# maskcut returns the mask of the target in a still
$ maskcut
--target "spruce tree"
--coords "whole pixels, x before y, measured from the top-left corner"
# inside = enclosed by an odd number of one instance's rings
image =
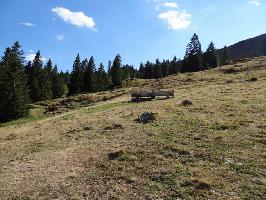
[[[168,76],[169,74],[170,67],[170,63],[169,60],[164,61],[166,60],[164,60],[161,65],[162,75],[164,77]]]
[[[113,62],[113,64],[110,70],[111,77],[112,79],[112,83],[113,87],[121,87],[122,85],[122,72],[121,74],[122,61],[120,55],[118,54],[115,58]]]
[[[43,101],[52,99],[53,96],[52,91],[52,87],[48,72],[44,69],[43,68],[39,78],[39,84],[40,92],[41,96],[40,94],[40,99],[38,100]]]
[[[182,66],[182,72],[196,72],[202,70],[202,58],[201,43],[200,43],[198,35],[195,33],[194,33],[189,44],[187,46],[186,52],[184,60],[186,65]]]
[[[157,79],[161,78],[162,76],[162,71],[161,64],[159,60],[160,59],[156,59],[156,62],[154,68],[154,73],[153,77]]]
[[[206,51],[203,55],[203,66],[204,64],[203,68],[205,69],[209,69],[218,67],[219,63],[219,61],[216,51],[215,47],[213,42],[211,42],[208,47]]]
[[[143,79],[145,74],[145,68],[143,63],[141,63],[139,68],[138,77],[138,78]]]
[[[32,101],[35,102],[40,101],[41,97],[40,80],[41,75],[42,71],[42,62],[41,58],[40,51],[38,51],[33,61],[31,66],[28,66],[29,70],[28,71],[28,81],[30,92],[30,96]]]
[[[222,50],[221,55],[221,59],[220,57],[221,64],[222,66],[230,63],[231,59],[230,61],[230,56],[229,51],[227,46],[225,46]]]
[[[23,68],[23,51],[20,50],[21,46],[17,41],[11,48],[7,48],[4,55],[1,60],[0,65],[0,121],[7,121],[27,116],[29,112],[29,98],[26,75]]]
[[[145,65],[145,72],[144,77],[145,79],[149,79],[154,78],[153,75],[153,71],[152,62],[151,64],[148,60]]]
[[[111,85],[111,80],[110,78],[104,69],[104,67],[102,63],[101,63],[97,71],[95,77],[97,85],[96,83],[96,85],[97,89],[96,89],[98,92],[107,90]]]
[[[37,93],[38,96],[39,94],[38,98],[35,99],[35,101],[41,101],[48,100],[52,99],[52,89],[51,82],[49,76],[49,75],[51,72],[52,67],[53,66],[48,66],[46,70],[46,68],[43,68],[43,64],[42,59],[40,52],[41,51],[38,51],[33,62],[33,66],[32,67],[33,71],[33,75],[37,75],[34,77],[33,76],[34,81],[36,81],[37,82],[33,85],[37,88],[34,90],[39,90]],[[31,92],[32,94],[32,91]]]
[[[81,67],[81,63],[79,54],[78,54],[75,60],[73,65],[73,69],[71,75],[69,83],[69,94],[72,95],[77,94],[82,92],[83,84],[83,72]]]
[[[92,56],[89,61],[84,73],[83,83],[84,85],[84,92],[94,92],[95,90],[95,71],[96,67],[95,62],[93,56]]]
[[[65,88],[65,84],[63,79],[59,74],[57,68],[57,66],[53,67],[51,59],[50,58],[45,67],[45,70],[48,74],[50,81],[51,85],[52,97],[53,99],[62,97],[66,93]]]

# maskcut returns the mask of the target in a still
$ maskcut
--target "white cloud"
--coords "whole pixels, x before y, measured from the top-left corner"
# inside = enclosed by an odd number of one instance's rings
[[[93,18],[85,15],[83,12],[73,12],[68,9],[61,7],[56,7],[51,10],[55,13],[66,22],[76,26],[79,27],[84,27],[88,28],[92,30],[96,30],[95,28],[96,24]]]
[[[185,29],[189,27],[191,23],[191,19],[192,15],[186,11],[178,11],[172,10],[170,11],[164,12],[159,14],[158,17],[159,18],[165,21],[168,25],[168,29],[175,29],[173,30]]]
[[[37,54],[31,53],[27,55],[26,55],[25,59],[27,62],[32,61],[33,61],[36,55]],[[47,61],[47,58],[42,57],[42,61],[44,62]]]
[[[257,7],[261,5],[261,4],[260,0],[250,0],[249,3],[250,4],[251,4]]]
[[[162,4],[164,6],[162,7],[171,8],[177,8],[178,6],[178,4],[174,2],[166,2]]]
[[[59,35],[57,35],[56,38],[57,40],[62,41],[64,40],[65,36],[61,34]]]
[[[25,22],[21,23],[18,24],[26,26],[30,27],[34,27],[35,25],[29,22]]]

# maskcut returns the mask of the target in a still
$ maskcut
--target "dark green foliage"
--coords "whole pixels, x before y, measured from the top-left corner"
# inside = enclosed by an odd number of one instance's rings
[[[166,60],[164,60],[161,64],[161,69],[162,77],[168,76],[169,74],[170,67],[170,63],[169,60],[164,61]]]
[[[222,66],[230,63],[230,58],[229,51],[227,46],[225,46],[222,50],[221,55],[221,59],[220,57],[221,63]]]
[[[145,72],[144,77],[145,79],[149,79],[153,78],[153,73],[154,75],[153,71],[153,67],[152,62],[151,64],[148,60],[147,63],[145,65]]]
[[[95,62],[93,57],[91,57],[88,63],[87,63],[86,59],[83,63],[84,66],[85,64],[85,68],[83,80],[84,92],[95,92],[95,87],[96,89],[95,82],[95,73],[96,67]]]
[[[211,42],[206,51],[203,55],[203,65],[204,63],[203,69],[209,69],[218,67],[219,63],[219,61],[215,47],[213,42]]]
[[[7,48],[1,60],[0,67],[0,121],[8,121],[14,119],[20,118],[28,115],[29,111],[29,101],[28,88],[26,84],[27,83],[27,79],[23,69],[23,53],[20,49],[20,45],[17,41],[11,48]]]
[[[52,91],[52,87],[50,79],[48,72],[44,69],[43,69],[41,73],[39,79],[39,81],[40,95],[41,93],[39,101],[49,100],[52,99],[53,96]]]
[[[194,34],[190,42],[187,46],[186,52],[184,60],[184,64],[181,70],[183,72],[195,72],[199,71],[203,69],[201,45],[199,38],[197,34]]]
[[[81,67],[81,63],[79,54],[78,54],[75,60],[73,65],[73,69],[71,75],[69,83],[69,94],[72,95],[77,94],[82,92],[83,86],[83,71]]]
[[[154,78],[158,79],[162,77],[162,70],[161,65],[159,59],[157,59],[154,67],[154,72],[153,70],[154,76],[153,74]]]
[[[41,98],[41,91],[39,83],[42,70],[42,64],[40,52],[39,50],[36,54],[35,58],[33,61],[32,65],[31,66],[28,62],[27,69],[28,83],[30,91],[30,96],[32,101],[35,102],[39,101]]]
[[[66,94],[65,87],[66,84],[65,84],[64,80],[60,75],[58,72],[57,67],[56,65],[53,69],[53,67],[51,59],[50,58],[45,67],[45,71],[46,71],[50,80],[51,86],[52,97],[53,99],[62,97],[62,96]]]
[[[95,75],[96,83],[97,83],[96,86],[96,91],[101,92],[99,91],[104,91],[110,88],[111,84],[111,79],[109,75],[105,72],[103,64],[101,63],[98,70],[97,70]]]
[[[66,85],[69,85],[70,81],[71,74],[68,72],[70,71],[66,71],[65,73],[61,71],[60,74],[61,79],[63,80]]]
[[[132,79],[136,76],[136,72],[133,66],[129,65],[124,65],[122,68],[122,73],[121,71],[122,75],[122,80]]]
[[[141,63],[139,69],[138,74],[137,72],[137,77],[143,79],[145,74],[145,68],[143,64],[144,63]]]
[[[112,84],[114,88],[117,87],[121,87],[122,85],[122,69],[121,71],[122,63],[121,56],[118,54],[115,58],[113,62],[113,64],[110,70],[110,72],[112,80]]]

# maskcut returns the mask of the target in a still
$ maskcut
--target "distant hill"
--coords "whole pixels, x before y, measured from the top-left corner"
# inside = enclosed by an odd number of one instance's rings
[[[243,58],[255,57],[262,56],[266,56],[266,34],[262,34],[262,35],[256,37],[241,41],[235,44],[228,47],[231,58],[231,59],[235,60]],[[219,49],[218,52],[219,56],[221,54],[222,50],[223,49]]]

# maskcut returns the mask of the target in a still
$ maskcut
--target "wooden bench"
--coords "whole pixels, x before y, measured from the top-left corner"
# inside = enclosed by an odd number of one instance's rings
[[[152,100],[156,98],[157,97],[167,97],[169,99],[170,97],[174,97],[174,91],[138,91],[131,93],[132,101],[139,101]]]

